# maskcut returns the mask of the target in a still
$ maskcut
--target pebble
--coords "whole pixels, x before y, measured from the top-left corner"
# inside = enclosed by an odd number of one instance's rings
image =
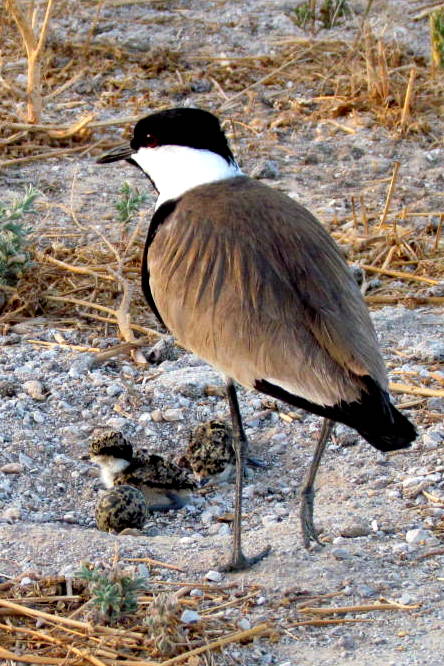
[[[153,410],[150,415],[153,422],[161,422],[163,419],[161,410],[157,409],[155,410]]]
[[[205,578],[213,582],[220,582],[223,578],[223,577],[222,573],[215,570],[210,570],[206,573]]]
[[[163,419],[168,422],[180,421],[184,418],[182,409],[178,408],[171,408],[163,411],[162,414]]]
[[[181,622],[185,624],[191,624],[195,623],[199,621],[201,616],[200,616],[198,612],[195,611],[190,609],[185,609],[187,610],[184,610],[181,616]]]
[[[354,538],[366,536],[370,535],[370,528],[368,524],[362,523],[351,523],[351,524],[344,526],[340,531],[341,536],[349,538]]]
[[[204,594],[203,590],[198,588],[195,588],[189,591],[191,592],[189,593],[191,597],[195,597],[199,598],[204,596]]]
[[[238,621],[238,628],[245,631],[251,629],[251,625],[250,621],[246,618],[242,618]]]
[[[372,597],[376,596],[378,594],[376,590],[373,588],[365,584],[362,584],[357,586],[356,591],[360,596],[365,598]]]
[[[342,548],[333,548],[330,552],[333,557],[338,561],[343,560],[347,560],[352,558],[352,554],[347,550]]]
[[[7,508],[3,511],[2,516],[3,519],[7,521],[19,520],[21,517],[21,508],[17,507],[12,506],[12,507]]]
[[[8,463],[0,467],[0,472],[2,472],[6,474],[19,474],[23,472],[24,471],[24,467],[22,464],[18,463]]]
[[[35,423],[41,424],[45,422],[45,417],[41,412],[37,411],[33,411],[31,414],[32,418],[33,419]]]
[[[121,394],[124,390],[124,389],[121,385],[114,383],[109,385],[106,389],[106,391],[107,395],[111,397],[115,397]]]
[[[29,380],[23,383],[23,388],[29,396],[36,400],[40,401],[45,399],[45,394],[43,385],[40,381],[36,380]]]
[[[416,545],[422,542],[429,542],[437,539],[436,538],[430,531],[419,528],[415,528],[417,529],[408,530],[405,538],[407,543],[411,545]]]

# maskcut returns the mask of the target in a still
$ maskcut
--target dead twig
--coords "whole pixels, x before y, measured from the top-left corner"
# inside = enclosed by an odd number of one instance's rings
[[[34,12],[30,19],[24,14],[15,0],[6,0],[6,8],[13,18],[19,30],[26,50],[28,66],[27,91],[27,118],[30,123],[36,123],[40,120],[42,108],[42,102],[41,81],[42,77],[41,66],[41,58],[47,35],[48,28],[53,6],[53,0],[47,0],[46,8],[43,21],[37,34],[34,30],[36,16]]]

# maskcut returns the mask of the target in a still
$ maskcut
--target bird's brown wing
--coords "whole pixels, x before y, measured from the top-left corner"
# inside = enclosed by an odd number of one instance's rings
[[[160,225],[148,251],[150,286],[155,303],[164,321],[180,343],[247,387],[252,387],[257,379],[266,379],[305,399],[326,405],[358,399],[361,388],[358,377],[369,374],[382,386],[386,385],[384,365],[378,349],[374,330],[360,292],[335,244],[320,224],[308,211],[285,195],[246,177],[237,178],[198,187],[182,196],[173,212]]]

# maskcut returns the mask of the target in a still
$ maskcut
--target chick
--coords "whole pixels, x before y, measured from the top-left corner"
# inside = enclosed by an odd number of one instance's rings
[[[189,498],[189,491],[197,488],[197,483],[190,473],[186,470],[156,454],[135,454],[132,446],[119,431],[106,430],[93,437],[90,443],[89,452],[91,460],[100,466],[102,481],[107,488],[124,485],[134,486],[142,491],[147,502],[149,511],[166,511],[183,508]]]
[[[220,481],[229,479],[233,474],[235,462],[235,456],[232,444],[232,430],[229,424],[222,420],[214,419],[200,424],[193,429],[191,433],[188,446],[183,456],[187,461],[196,478],[200,480],[210,477]]]
[[[142,492],[136,488],[128,485],[122,485],[108,490],[107,490],[99,497],[95,510],[95,516],[98,529],[104,531],[118,533],[128,528],[132,528],[141,529],[146,521],[148,510],[145,498]]]

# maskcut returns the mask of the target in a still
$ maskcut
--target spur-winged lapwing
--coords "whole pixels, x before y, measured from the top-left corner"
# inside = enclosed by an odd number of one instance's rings
[[[99,159],[100,164],[124,159],[142,169],[158,193],[156,208],[149,227],[142,263],[142,287],[147,300],[157,317],[182,345],[218,368],[227,378],[227,390],[236,450],[236,492],[233,553],[229,568],[240,569],[261,559],[269,550],[247,559],[241,550],[241,500],[246,439],[241,420],[234,381],[324,417],[324,424],[302,493],[301,517],[305,544],[316,538],[312,517],[314,478],[334,420],[355,428],[374,448],[384,451],[407,447],[416,436],[414,426],[393,406],[388,395],[386,373],[370,317],[358,287],[332,238],[309,211],[286,195],[244,175],[238,167],[216,116],[201,109],[177,108],[155,113],[137,122],[131,142],[117,148]]]

